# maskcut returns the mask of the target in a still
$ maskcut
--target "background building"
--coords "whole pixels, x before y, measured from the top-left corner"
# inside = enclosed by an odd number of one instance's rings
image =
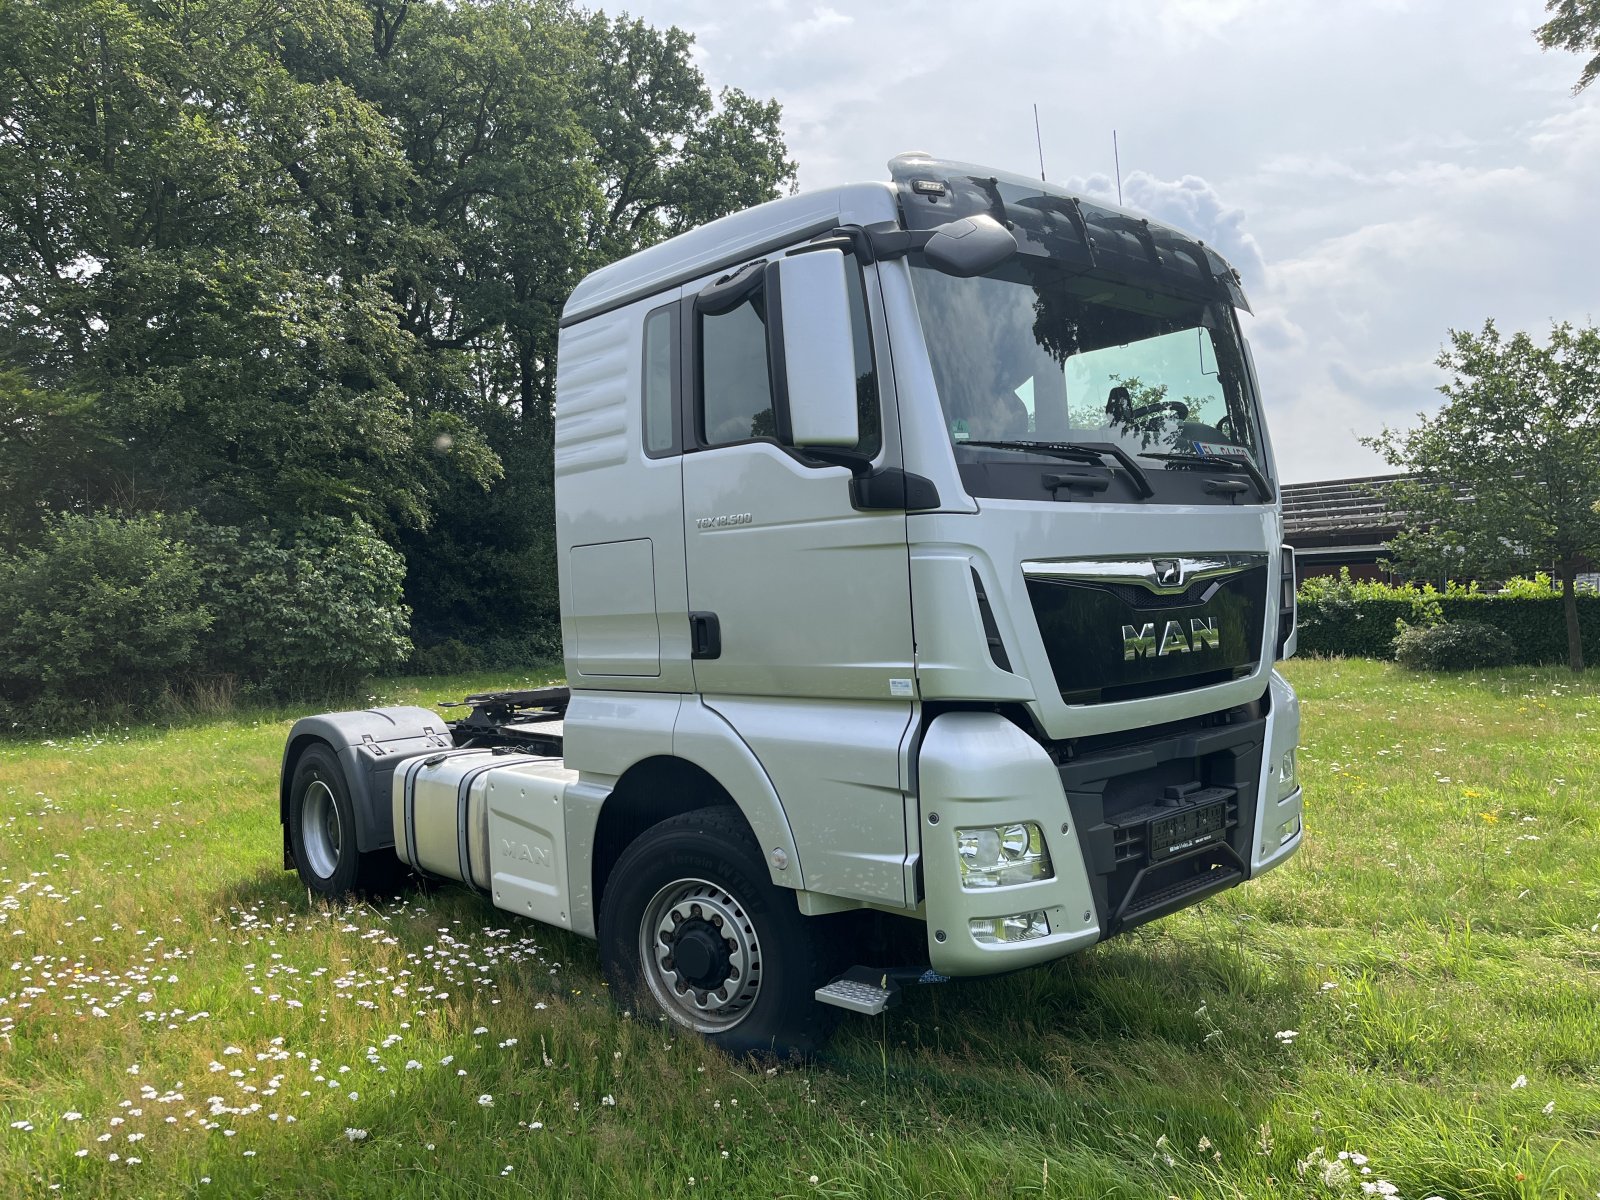
[[[1300,484],[1285,484],[1282,490],[1286,542],[1294,548],[1299,578],[1338,574],[1341,567],[1349,567],[1353,577],[1394,582],[1396,577],[1378,562],[1387,553],[1387,542],[1399,527],[1382,500],[1382,486],[1401,477],[1398,473]]]

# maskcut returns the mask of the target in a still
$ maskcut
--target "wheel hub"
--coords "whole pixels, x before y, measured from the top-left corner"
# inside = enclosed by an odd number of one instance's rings
[[[728,980],[732,961],[732,954],[727,943],[710,923],[702,920],[691,920],[683,923],[671,938],[672,956],[676,972],[694,988],[702,990],[715,990]]]
[[[301,824],[303,848],[309,861],[308,865],[315,874],[324,879],[331,878],[338,868],[342,853],[343,833],[337,804],[330,788],[321,779],[313,779],[302,793]]]
[[[741,902],[724,888],[703,880],[678,880],[661,889],[645,908],[640,930],[640,958],[645,980],[657,1001],[675,1019],[704,1033],[730,1029],[744,1018],[759,993],[761,980],[761,952],[755,929]]]

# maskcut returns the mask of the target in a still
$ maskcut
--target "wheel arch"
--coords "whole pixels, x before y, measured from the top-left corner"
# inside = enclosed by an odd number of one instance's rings
[[[655,755],[631,765],[618,780],[602,804],[594,832],[590,867],[593,911],[598,915],[609,876],[627,847],[652,828],[672,818],[705,807],[729,808],[739,815],[748,829],[751,825],[729,790],[704,767],[673,755]]]
[[[288,838],[288,818],[294,772],[306,751],[315,744],[325,745],[339,764],[354,813],[358,851],[366,853],[393,845],[389,784],[395,764],[411,756],[452,747],[443,720],[431,711],[416,707],[400,707],[320,714],[297,719],[287,738],[279,776],[279,810],[285,845],[285,869],[294,869]]]

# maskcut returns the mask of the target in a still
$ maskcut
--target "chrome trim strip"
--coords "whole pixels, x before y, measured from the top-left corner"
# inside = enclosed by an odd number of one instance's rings
[[[1152,555],[1147,557],[1108,559],[1098,557],[1026,560],[1021,565],[1025,578],[1054,582],[1080,582],[1092,584],[1119,584],[1140,586],[1157,595],[1180,594],[1200,580],[1223,578],[1267,565],[1269,555],[1263,552],[1238,552],[1201,555]],[[1171,567],[1175,564],[1179,573],[1176,583],[1162,583],[1162,577],[1171,578]]]

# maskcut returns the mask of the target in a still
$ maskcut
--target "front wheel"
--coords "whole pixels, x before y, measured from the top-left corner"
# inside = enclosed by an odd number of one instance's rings
[[[770,1052],[780,1057],[810,1053],[821,1046],[833,1024],[833,1010],[814,1001],[814,990],[826,981],[827,954],[815,920],[801,915],[792,894],[771,884],[760,848],[735,810],[713,806],[672,818],[650,829],[629,846],[612,871],[602,899],[599,930],[602,965],[613,989],[620,999],[648,998],[676,1023],[697,1032],[731,1055]]]
[[[331,748],[320,744],[308,747],[297,762],[291,781],[287,816],[291,851],[301,880],[313,893],[328,899],[340,898],[356,892],[393,890],[401,878],[401,864],[391,849],[363,854],[358,851],[354,809],[340,763]]]

